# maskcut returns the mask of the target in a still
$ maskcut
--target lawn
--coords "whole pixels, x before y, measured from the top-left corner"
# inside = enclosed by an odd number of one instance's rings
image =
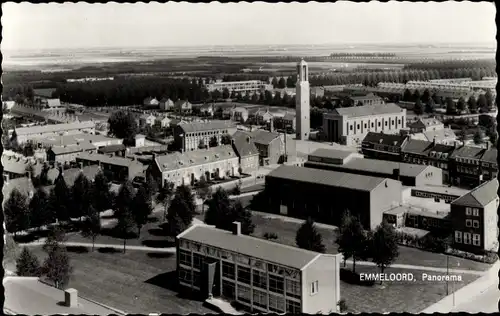
[[[128,251],[124,254],[120,252],[113,253],[91,252],[82,252],[69,248],[73,273],[68,287],[77,289],[82,297],[85,297],[129,313],[145,314],[153,312],[158,312],[172,314],[180,314],[197,313],[202,314],[214,312],[202,306],[204,302],[194,299],[190,299],[186,296],[179,295],[176,290],[175,255],[143,251]],[[32,249],[42,261],[46,255],[40,246]]]

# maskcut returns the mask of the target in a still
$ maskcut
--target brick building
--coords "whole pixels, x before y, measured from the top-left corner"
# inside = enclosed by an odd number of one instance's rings
[[[176,125],[174,128],[174,140],[180,150],[185,151],[192,151],[198,149],[202,141],[206,146],[214,136],[217,140],[217,144],[221,144],[222,135],[233,135],[236,131],[236,127],[233,122],[213,120],[215,121],[203,122],[195,122]]]
[[[259,166],[259,152],[255,144],[250,135],[241,131],[237,131],[232,137],[233,143],[232,141],[233,148],[238,156],[239,160],[239,164],[241,169],[241,172],[247,174],[251,174],[258,170]]]

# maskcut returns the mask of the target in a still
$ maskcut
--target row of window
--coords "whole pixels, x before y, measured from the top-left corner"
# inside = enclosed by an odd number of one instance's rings
[[[466,232],[455,231],[455,242],[458,243],[462,243],[468,245],[472,244],[472,245],[476,246],[480,246],[480,234],[474,234]]]
[[[479,227],[479,221],[477,220],[466,219],[466,227],[480,228]]]
[[[229,133],[228,132],[227,130],[217,130],[215,131],[195,132],[193,133],[186,133],[186,137],[203,136],[207,136],[218,135],[222,133],[225,134]]]
[[[355,125],[355,124],[351,124],[349,127],[349,128],[352,132]],[[391,126],[394,126],[396,121],[397,120],[392,119],[391,122]],[[361,125],[359,123],[357,125],[356,124],[357,130],[361,129]],[[374,122],[371,122],[370,124],[371,128],[374,128],[375,126]],[[368,128],[368,123],[364,123],[363,125],[365,129]],[[381,127],[381,123],[380,121],[376,123],[378,127]],[[388,121],[385,121],[384,124],[385,127],[388,127]],[[396,123],[401,124],[401,119],[398,119]]]
[[[479,213],[479,208],[474,208],[466,207],[466,208],[465,212],[466,216],[473,216],[477,217],[480,216]]]

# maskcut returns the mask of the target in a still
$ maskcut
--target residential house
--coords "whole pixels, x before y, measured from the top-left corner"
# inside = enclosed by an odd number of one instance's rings
[[[457,141],[456,135],[452,129],[448,128],[445,128],[437,130],[427,131],[411,135],[411,138],[414,139],[429,141],[434,141],[439,144],[452,145]]]
[[[265,197],[269,200],[267,212],[299,218],[311,217],[318,222],[334,225],[339,225],[342,217],[342,210],[348,209],[359,218],[362,225],[367,229],[375,229],[382,221],[382,212],[388,210],[401,203],[402,199],[402,187],[401,182],[391,179],[325,170],[283,165],[274,170],[265,177]]]
[[[255,114],[255,123],[263,125],[269,123],[273,118],[273,114],[270,112],[268,108],[264,110],[259,109]]]
[[[141,134],[137,134],[135,137],[135,147],[141,147],[145,146],[145,142],[146,136]]]
[[[349,146],[354,145],[361,144],[366,135],[371,132],[391,134],[399,134],[400,130],[405,127],[406,121],[406,110],[394,104],[390,103],[391,104],[369,105],[345,108],[338,108],[323,115],[323,130],[327,141],[341,143]]]
[[[495,179],[484,183],[474,189],[451,203],[451,217],[454,237],[452,247],[459,250],[476,253],[482,253],[485,251],[498,251],[498,217],[497,212],[499,205],[499,199],[497,194],[498,188],[498,181]]]
[[[227,135],[233,135],[236,129],[234,122],[214,120],[215,121],[203,122],[195,122],[178,125],[174,127],[174,140],[178,147],[183,151],[192,151],[198,149],[201,144],[208,146],[213,138],[217,139],[217,144],[221,144],[222,136]]]
[[[81,122],[47,125],[27,127],[23,128],[15,128],[16,132],[19,145],[25,143],[28,141],[35,141],[37,140],[55,136],[72,135],[86,133],[95,133],[95,122],[91,121],[87,121]],[[9,137],[12,133],[12,131],[9,131]]]
[[[276,164],[284,162],[285,158],[284,156],[285,154],[282,148],[282,142],[280,134],[263,130],[256,130],[249,133],[259,153],[260,166],[271,165]]]
[[[13,156],[3,154],[1,160],[3,167],[3,177],[4,181],[8,181],[10,179],[14,179],[24,177],[38,176],[41,172],[42,167],[42,163],[36,160],[29,159],[25,157]],[[33,174],[28,174],[30,169],[31,167]]]
[[[94,153],[98,150],[93,144],[86,142],[81,143],[73,144],[72,145],[54,146],[47,150],[47,160],[52,163],[66,163],[70,162],[75,161],[77,156],[81,153]]]
[[[143,107],[148,109],[155,108],[159,108],[160,102],[155,98],[149,97],[145,99],[143,103]]]
[[[117,156],[125,157],[126,153],[126,146],[122,144],[115,144],[117,145],[112,145],[108,146],[100,147],[97,152],[101,154],[105,154],[109,155],[111,154]]]
[[[190,113],[192,110],[192,105],[189,101],[185,100],[180,100],[176,102],[175,103],[174,108],[176,112],[181,113]]]
[[[214,115],[215,114],[215,110],[214,105],[213,103],[208,103],[210,104],[205,104],[200,107],[200,114],[206,116],[210,116],[210,117]]]
[[[324,87],[311,87],[310,90],[311,96],[315,98],[323,97],[325,93],[325,91]]]
[[[259,152],[252,139],[251,136],[244,132],[240,131],[236,131],[232,138],[232,144],[235,151],[239,159],[239,164],[241,169],[241,173],[252,174],[259,169]]]
[[[361,148],[363,155],[367,158],[395,161],[401,161],[401,157],[402,149],[408,141],[410,137],[399,135],[379,133],[369,132],[365,137],[362,142]]]
[[[168,98],[162,98],[159,103],[159,107],[161,110],[168,111],[173,110],[175,106],[175,103],[171,100]]]
[[[369,93],[368,95],[360,96],[350,96],[347,98],[347,102],[348,102],[354,106],[372,106],[381,105],[385,104],[384,100],[380,97],[373,94],[374,93]]]
[[[287,112],[282,116],[275,116],[273,119],[273,125],[275,129],[286,131],[291,131],[291,132],[295,131],[296,127],[296,114],[294,113]]]
[[[457,146],[457,147],[450,156],[452,163],[452,174],[453,182],[457,185],[466,185],[474,187],[486,181],[492,180],[497,177],[498,170],[497,157],[497,149],[488,147],[484,148],[468,146]]]
[[[139,121],[139,125],[142,126],[152,126],[155,124],[156,118],[154,115],[150,114],[144,114],[140,116]]]
[[[162,128],[166,128],[170,127],[170,125],[171,119],[166,116],[158,116],[155,121],[155,125],[158,126]]]
[[[148,171],[163,187],[167,182],[172,183],[176,186],[185,185],[194,185],[203,175],[207,181],[238,175],[239,163],[239,159],[231,145],[227,145],[204,149],[180,153],[178,152],[161,156],[153,155],[154,162]]]
[[[98,165],[102,169],[104,174],[114,181],[122,183],[127,180],[133,180],[136,176],[144,174],[145,166],[134,158],[132,159],[114,156],[113,155],[80,153],[81,154],[75,158],[77,163],[82,163],[82,168],[91,165]]]
[[[340,255],[322,254],[242,234],[240,222],[234,222],[233,232],[205,225],[194,225],[178,235],[176,239],[178,280],[181,287],[189,289],[207,298],[221,298],[230,302],[236,302],[250,313],[301,314],[337,313],[339,309],[337,303],[340,299]]]
[[[411,133],[422,133],[430,131],[436,131],[441,130],[445,128],[443,123],[440,121],[434,118],[419,118],[412,122],[407,124],[407,126],[410,130]]]

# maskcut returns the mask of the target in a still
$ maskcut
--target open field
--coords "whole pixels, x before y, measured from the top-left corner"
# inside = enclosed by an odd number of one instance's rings
[[[328,62],[318,62],[312,61],[308,63],[311,73],[320,71],[347,70],[352,70],[357,68],[380,69],[388,69],[393,70],[402,69],[404,66],[404,64],[389,63],[386,64],[382,63],[360,63],[340,62],[336,61]],[[250,67],[250,69],[254,68],[258,69],[262,66],[262,71],[278,72],[283,71],[291,71],[295,70],[296,66],[296,62],[275,62],[271,63],[266,63],[258,64],[254,67]]]
[[[142,251],[128,251],[124,254],[119,252],[115,253],[89,252],[78,253],[80,249],[70,249],[71,264],[74,268],[69,287],[77,289],[82,296],[124,311],[128,313],[145,313],[158,312],[172,314],[181,314],[196,313],[203,314],[212,312],[211,310],[202,306],[203,302],[178,294],[176,286],[176,255]],[[42,260],[47,256],[40,247],[31,249]]]

